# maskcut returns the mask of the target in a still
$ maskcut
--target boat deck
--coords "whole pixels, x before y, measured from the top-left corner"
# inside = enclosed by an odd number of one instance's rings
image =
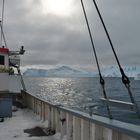
[[[0,122],[0,140],[32,140],[60,140],[60,134],[58,133],[52,136],[34,136],[30,137],[28,133],[24,133],[24,130],[27,129],[38,127],[45,128],[47,127],[47,122],[40,121],[40,118],[37,116],[31,111],[27,109],[18,109],[17,111],[13,112],[13,116],[10,118],[6,118],[5,117],[4,122]]]

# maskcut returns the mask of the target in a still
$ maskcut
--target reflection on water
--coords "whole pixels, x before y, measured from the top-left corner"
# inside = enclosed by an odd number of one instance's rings
[[[99,83],[99,79],[97,78],[52,78],[32,77],[25,77],[25,81],[27,90],[32,94],[34,94],[39,97],[51,102],[61,104],[68,107],[86,112],[90,112],[88,106],[94,106],[92,109],[93,112],[98,114],[107,116],[106,112],[106,107],[101,103],[100,98],[101,96],[102,98],[102,89]],[[126,101],[130,101],[127,90],[126,89],[122,83],[120,78],[107,78],[105,79],[106,85],[106,90],[108,97],[112,99],[116,99]],[[136,117],[135,113],[122,110],[117,108],[117,109],[112,107],[111,110],[115,116],[117,118],[122,120],[126,119],[129,113],[130,118],[136,118]],[[131,85],[134,97],[138,104],[139,106],[140,104],[140,81],[135,81],[131,78]],[[133,119],[132,122],[134,121]]]
[[[29,78],[25,78],[27,90],[31,93],[36,94],[36,95],[54,103],[60,103],[67,106],[72,107],[80,107],[88,103],[88,104],[91,103],[95,102],[101,95],[101,91],[100,86],[98,80],[98,78],[95,79],[91,78],[31,78],[27,77]]]

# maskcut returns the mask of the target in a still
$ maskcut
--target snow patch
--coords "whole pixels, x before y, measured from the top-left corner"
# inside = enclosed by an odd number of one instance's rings
[[[28,138],[29,134],[24,133],[24,129],[32,128],[38,126],[42,127],[46,127],[48,126],[48,122],[46,121],[40,121],[40,118],[34,114],[34,113],[27,109],[21,110],[20,108],[17,112],[13,112],[13,117],[11,118],[5,118],[4,122],[2,123],[0,123],[0,140],[16,140],[14,139],[23,140],[60,140],[60,134],[56,134],[53,136],[33,137],[29,137]]]

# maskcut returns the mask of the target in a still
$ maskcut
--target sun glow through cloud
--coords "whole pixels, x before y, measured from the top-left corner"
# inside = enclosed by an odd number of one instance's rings
[[[73,0],[41,0],[42,10],[43,14],[53,14],[59,16],[67,16],[71,15],[71,14],[73,11]]]

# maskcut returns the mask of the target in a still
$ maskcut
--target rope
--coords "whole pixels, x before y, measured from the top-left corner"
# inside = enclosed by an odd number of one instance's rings
[[[7,47],[7,45],[4,33],[3,31],[2,22],[0,20],[0,26],[2,35],[4,42],[6,49]]]
[[[83,0],[81,0],[81,3],[84,14],[87,26],[90,38],[90,39],[92,46],[95,57],[96,62],[99,74],[100,77],[102,77],[100,68],[97,55],[96,52],[95,45],[94,44],[92,35],[89,24],[86,13],[85,8],[83,2]]]
[[[4,16],[4,10],[5,0],[3,0],[2,5],[2,16],[1,14],[2,20],[1,21],[2,27],[3,29]],[[2,45],[2,30],[1,32],[1,36],[0,43],[0,48]]]
[[[81,0],[81,3],[83,11],[87,26],[89,35],[90,37],[90,39],[92,46],[95,58],[97,67],[98,69],[100,79],[100,83],[102,87],[103,91],[104,98],[108,99],[107,98],[107,97],[105,89],[105,82],[102,76],[99,63],[98,60],[98,58],[96,52],[95,45],[94,44],[92,35],[88,20],[86,12],[84,5],[83,0]],[[108,104],[107,107],[108,114],[110,118],[111,120],[112,118],[112,117]]]
[[[129,84],[130,83],[129,79],[125,74],[123,68],[122,68],[120,63],[118,57],[114,48],[114,46],[111,39],[105,24],[100,12],[98,8],[97,4],[95,0],[93,0],[93,2],[97,11],[99,17],[103,26],[105,32],[109,42],[114,55],[120,70],[122,77],[122,82],[125,84]]]

